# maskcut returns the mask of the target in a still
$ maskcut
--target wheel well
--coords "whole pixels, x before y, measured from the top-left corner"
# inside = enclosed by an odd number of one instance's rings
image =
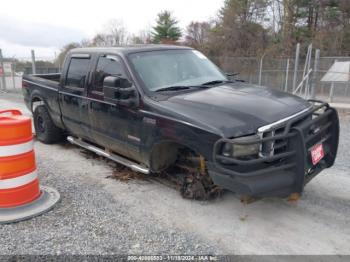
[[[155,145],[152,150],[150,158],[150,166],[152,171],[155,172],[160,172],[166,169],[175,163],[178,159],[180,155],[180,153],[189,152],[198,155],[194,150],[185,145],[180,144],[175,142],[167,141],[168,142],[163,142]]]
[[[35,108],[40,105],[44,105],[44,101],[39,97],[34,97],[33,99],[32,97],[31,106],[31,111],[34,112]]]

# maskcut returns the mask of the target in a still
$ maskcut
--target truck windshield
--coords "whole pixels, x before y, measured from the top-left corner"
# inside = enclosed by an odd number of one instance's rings
[[[129,57],[140,79],[141,79],[148,90],[155,92],[155,91],[169,87],[176,86],[190,87],[191,86],[199,86],[205,83],[212,82],[223,82],[228,80],[226,76],[221,72],[219,68],[212,63],[208,58],[198,51],[194,50],[167,50],[163,51],[156,51],[135,53],[130,55]]]

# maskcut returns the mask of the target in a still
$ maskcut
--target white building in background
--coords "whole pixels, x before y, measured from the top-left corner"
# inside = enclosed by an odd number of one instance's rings
[[[331,83],[330,93],[329,98],[330,96],[330,101],[332,101],[334,92],[334,88],[338,86],[346,87],[346,93],[350,92],[349,91],[350,85],[350,61],[335,61],[334,63],[322,78],[320,82]]]

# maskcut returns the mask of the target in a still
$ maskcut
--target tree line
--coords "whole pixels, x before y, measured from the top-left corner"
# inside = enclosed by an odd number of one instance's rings
[[[178,22],[172,13],[168,11],[161,11],[156,18],[156,25],[152,28],[143,30],[136,35],[129,34],[123,23],[117,20],[110,21],[103,32],[96,34],[91,40],[84,40],[79,43],[71,43],[63,47],[57,61],[62,62],[67,51],[74,47],[97,46],[121,46],[131,44],[161,43],[187,45],[195,48],[210,56],[261,56],[267,54],[273,56],[293,56],[296,43],[301,43],[302,49],[311,43],[315,48],[319,48],[324,56],[350,56],[350,0],[225,0],[222,7],[218,12],[215,18],[208,21],[193,21],[183,30],[179,27]]]

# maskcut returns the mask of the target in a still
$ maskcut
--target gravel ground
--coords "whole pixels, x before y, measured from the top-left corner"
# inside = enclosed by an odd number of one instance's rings
[[[335,165],[335,168],[340,170],[347,171],[350,176],[350,174],[349,169],[350,171],[350,111],[346,114],[342,114],[340,117],[341,122],[340,123],[340,141],[338,153]]]
[[[97,171],[102,179],[112,172],[109,167],[95,166],[87,161],[80,153],[69,147],[57,146],[56,150],[65,155],[56,160],[55,155],[49,155],[53,148],[35,142],[36,151],[46,152],[46,154],[38,154],[37,161],[41,184],[53,186],[61,193],[62,199],[52,212],[25,222],[1,226],[1,233],[0,245],[2,254],[95,254],[145,254],[172,253],[180,254],[185,253],[210,253],[217,252],[216,248],[198,239],[195,235],[180,231],[175,228],[169,228],[144,210],[140,210],[139,216],[130,213],[127,205],[120,201],[114,201],[113,196],[103,189],[103,184],[96,180],[85,179]],[[64,165],[71,162],[80,163],[73,169]]]
[[[191,201],[182,199],[176,191],[155,181],[134,180],[126,183],[107,178],[113,172],[112,168],[100,159],[87,159],[79,148],[65,144],[47,146],[36,141],[35,146],[41,184],[54,187],[61,193],[62,200],[52,211],[28,221],[9,225],[0,225],[0,254],[163,254],[265,254],[350,254],[350,227],[349,223],[350,211],[350,157],[348,150],[350,143],[350,115],[341,117],[341,139],[338,158],[334,167],[325,171],[308,184],[300,201],[294,205],[280,199],[265,199],[246,206],[242,205],[236,195],[226,192],[222,198],[208,202]],[[14,107],[25,110],[19,95],[0,95],[0,109]]]

